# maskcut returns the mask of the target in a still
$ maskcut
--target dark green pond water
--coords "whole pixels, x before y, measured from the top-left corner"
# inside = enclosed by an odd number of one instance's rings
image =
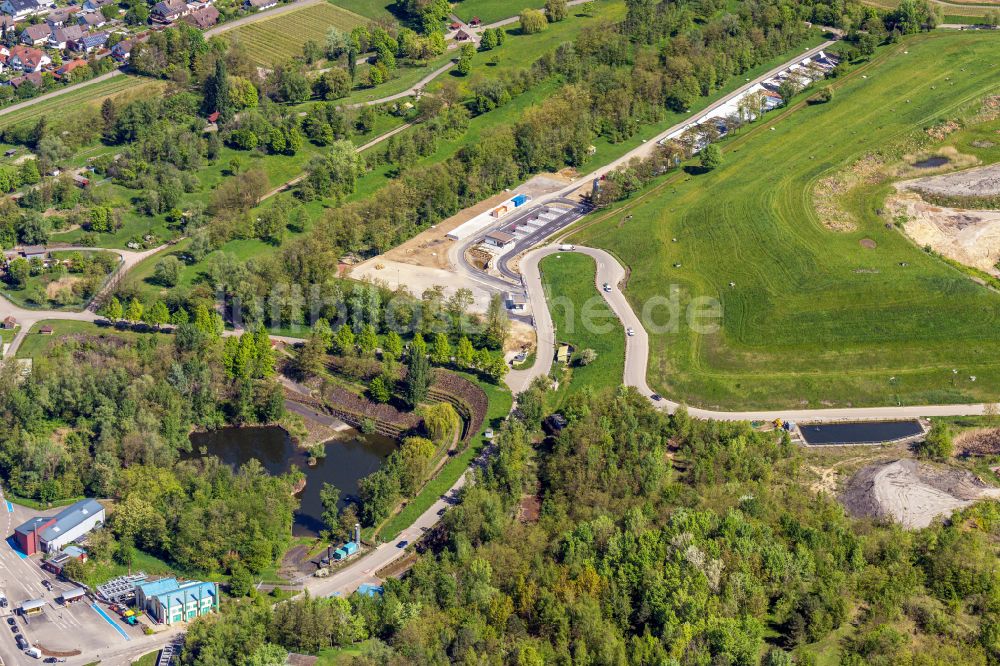
[[[323,482],[334,484],[341,492],[340,506],[347,505],[347,497],[356,497],[359,480],[375,471],[396,447],[396,441],[376,435],[363,435],[355,431],[346,432],[340,437],[325,444],[326,458],[320,458],[315,466],[307,466],[308,454],[295,446],[286,432],[282,428],[269,426],[248,428],[227,428],[209,432],[192,433],[190,439],[194,451],[186,457],[215,456],[235,469],[251,459],[257,459],[270,474],[278,475],[288,472],[294,467],[303,471],[306,477],[306,487],[297,495],[301,505],[295,515],[293,534],[297,536],[315,536],[323,526],[320,519],[322,511],[319,495]]]

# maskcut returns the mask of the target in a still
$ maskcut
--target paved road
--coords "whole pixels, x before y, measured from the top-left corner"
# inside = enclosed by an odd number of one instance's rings
[[[406,90],[385,97],[356,104],[347,105],[343,108],[353,109],[380,104],[416,95],[420,91],[428,84],[436,78],[449,70],[456,65],[455,61],[449,61],[449,62],[423,77],[415,84]]]
[[[19,307],[0,295],[0,319],[12,314],[16,319],[20,327],[4,356],[8,358],[13,357],[27,335],[32,326],[42,320],[53,319],[93,322],[101,318],[89,307],[82,311],[40,310]],[[137,264],[167,246],[163,246],[140,252],[128,250],[73,246],[60,247],[49,245],[48,251],[104,251],[116,253],[121,257],[121,263],[113,278],[124,275]],[[115,283],[110,278],[90,303],[94,304]]]
[[[619,287],[626,277],[626,271],[614,257],[604,250],[576,246],[575,252],[585,254],[595,259],[596,265],[595,289],[602,295],[625,328],[632,328],[635,335],[626,337],[626,352],[623,383],[635,388],[648,398],[654,394],[647,382],[647,364],[649,356],[649,341],[647,332]],[[958,404],[954,405],[897,406],[862,408],[802,409],[743,411],[729,412],[688,407],[689,414],[698,418],[720,420],[772,420],[776,418],[797,421],[827,421],[906,418],[926,416],[962,416],[983,414],[985,404]],[[534,377],[548,375],[554,354],[554,330],[547,306],[538,265],[541,258],[562,252],[555,245],[532,250],[522,260],[521,269],[538,332],[538,347],[535,364],[531,369],[510,372],[506,381],[514,392],[524,390]],[[655,406],[673,412],[681,403],[666,399],[652,402]],[[613,285],[612,293],[606,293],[597,286],[606,283]]]

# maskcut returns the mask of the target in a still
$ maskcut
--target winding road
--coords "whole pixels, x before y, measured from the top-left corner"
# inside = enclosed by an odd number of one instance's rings
[[[603,250],[578,246],[572,251],[592,257],[596,263],[595,290],[602,295],[624,327],[633,329],[635,335],[626,337],[626,346],[623,383],[636,389],[651,400],[655,406],[672,412],[684,404],[664,398],[653,400],[654,393],[647,383],[647,366],[649,355],[649,337],[640,319],[619,287],[626,278],[626,270],[611,254]],[[909,418],[935,416],[963,416],[984,414],[985,404],[955,404],[951,405],[895,406],[863,408],[797,409],[725,412],[694,407],[686,407],[692,416],[703,419],[726,420],[772,420],[776,418],[807,422]],[[538,348],[533,368],[508,373],[507,383],[515,393],[526,388],[535,377],[548,375],[554,354],[555,333],[542,284],[539,263],[544,257],[564,252],[557,246],[548,246],[530,251],[521,259],[521,271],[536,324]],[[606,283],[613,285],[611,292],[605,292],[597,286]]]

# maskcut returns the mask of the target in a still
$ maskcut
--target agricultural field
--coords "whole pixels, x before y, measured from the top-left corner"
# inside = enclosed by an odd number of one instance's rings
[[[273,18],[244,25],[223,34],[229,42],[238,42],[245,46],[247,55],[256,66],[269,67],[282,63],[301,53],[303,44],[310,40],[323,44],[330,28],[337,28],[344,31],[349,31],[356,26],[368,22],[365,18],[334,4],[323,2],[278,15]]]
[[[165,86],[165,82],[129,75],[117,75],[96,83],[83,83],[58,96],[31,104],[26,107],[0,114],[0,129],[23,122],[36,120],[43,115],[47,117],[57,117],[68,112],[76,112],[85,107],[97,108],[108,97],[131,100],[143,96],[156,95]]]
[[[569,393],[587,387],[597,390],[619,386],[622,382],[625,353],[625,333],[622,326],[596,288],[595,277],[595,260],[587,255],[569,252],[550,256],[541,261],[540,268],[543,284],[553,323],[557,332],[557,343],[569,343],[575,350],[570,365],[565,369],[554,363],[552,375],[560,381],[560,389],[554,394],[552,407],[556,409]],[[587,365],[579,364],[584,349],[593,349],[597,355],[596,360]],[[589,330],[582,320],[585,311],[589,321],[600,327]]]
[[[876,149],[898,161],[930,141],[923,129],[954,116],[997,88],[999,34],[942,32],[912,37],[879,52],[875,59],[834,82],[835,99],[823,105],[798,104],[786,112],[776,112],[723,144],[724,165],[706,174],[693,168],[669,177],[624,204],[583,223],[571,241],[609,249],[632,270],[626,293],[636,310],[675,283],[687,298],[703,296],[718,298],[724,310],[718,333],[694,334],[682,323],[675,332],[651,332],[650,384],[662,394],[703,407],[720,408],[853,406],[904,403],[920,404],[996,400],[1000,386],[1000,340],[996,335],[1000,297],[956,268],[915,246],[878,212],[891,187],[864,168],[875,160],[858,160]],[[851,230],[835,231],[823,225],[812,200],[818,182],[846,171],[862,184],[847,190],[836,201],[856,223]]]

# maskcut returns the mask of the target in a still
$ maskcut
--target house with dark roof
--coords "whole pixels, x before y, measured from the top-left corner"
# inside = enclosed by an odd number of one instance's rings
[[[87,12],[80,14],[77,20],[80,26],[86,29],[97,29],[107,24],[108,21],[101,12]]]
[[[76,41],[83,38],[86,32],[80,25],[68,25],[67,26],[58,28],[51,34],[48,40],[48,45],[52,48],[63,50]]]
[[[212,5],[208,5],[192,12],[184,18],[185,21],[198,28],[204,30],[213,26],[218,22],[220,15],[219,11]]]
[[[74,17],[81,9],[77,6],[69,6],[51,11],[46,17],[46,22],[54,29],[63,26],[66,22],[71,22]]]
[[[90,34],[86,34],[70,43],[69,48],[78,52],[88,53],[96,49],[102,48],[107,42],[110,37],[110,33],[104,31]]]
[[[129,59],[131,52],[134,47],[134,40],[123,40],[111,46],[111,55],[120,62],[124,62]]]
[[[34,46],[38,46],[44,44],[52,34],[52,27],[47,23],[41,23],[28,26],[20,33],[20,41],[24,44]]]
[[[155,22],[164,23],[171,23],[187,15],[190,10],[184,0],[162,0],[156,3],[151,12],[151,17]]]
[[[82,12],[99,12],[103,7],[114,4],[117,4],[117,0],[86,0],[82,6]]]
[[[26,74],[14,77],[8,81],[8,84],[17,89],[21,88],[23,85],[28,84],[37,87],[42,87],[43,81],[41,72],[31,72]]]
[[[48,3],[43,0],[4,0],[0,5],[0,12],[10,16],[17,20],[23,19],[32,15],[46,13],[49,8]]]
[[[27,556],[42,551],[47,552],[57,551],[77,540],[105,522],[105,508],[95,499],[84,499],[69,506],[53,516],[33,518],[15,528],[14,535],[17,545]]]
[[[25,72],[39,72],[42,67],[51,63],[51,58],[41,50],[23,45],[19,45],[11,48],[8,63],[11,68]]]
[[[245,0],[243,4],[245,9],[265,10],[277,6],[278,2],[277,0]]]

